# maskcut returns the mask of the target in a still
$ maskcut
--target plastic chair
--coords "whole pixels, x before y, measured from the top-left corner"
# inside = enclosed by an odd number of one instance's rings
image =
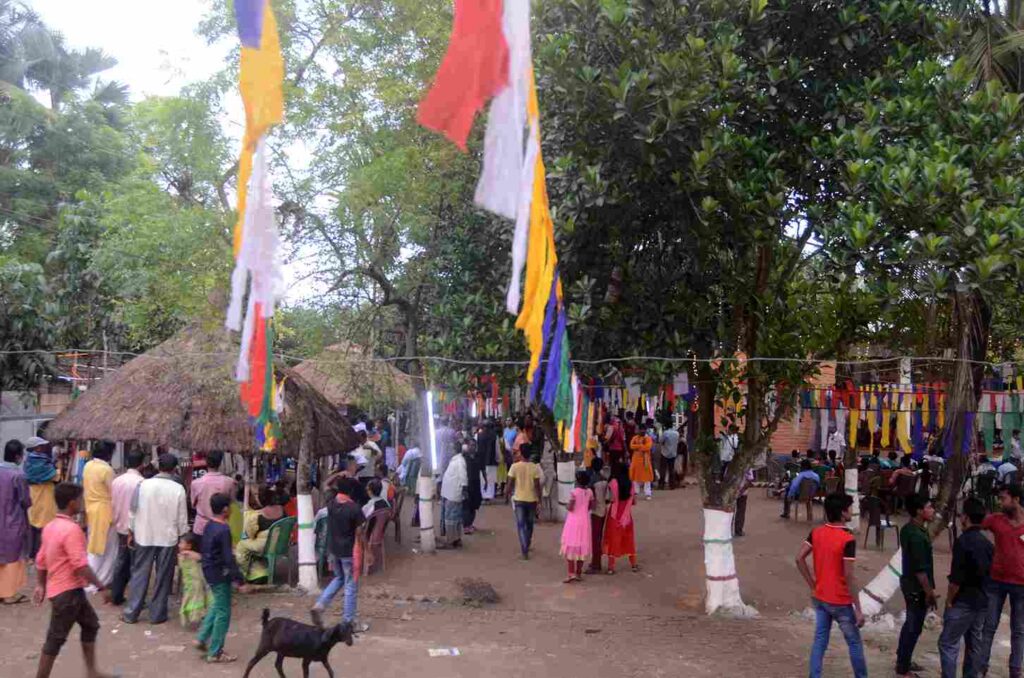
[[[379,565],[381,571],[385,571],[384,532],[392,512],[391,508],[377,510],[372,513],[369,519],[367,546],[368,556],[363,558],[363,575],[369,575],[372,567],[375,571]]]
[[[983,473],[975,478],[975,493],[979,499],[981,499],[990,510],[994,510],[996,497],[995,490],[995,486],[998,476],[997,472],[993,470]]]
[[[868,496],[863,498],[861,505],[861,511],[862,515],[866,515],[868,524],[865,532],[864,547],[866,547],[871,528],[875,527],[875,537],[876,547],[880,550],[884,550],[884,530],[891,528],[898,531],[897,527],[891,523],[887,515],[884,525],[882,522],[882,500],[877,496]]]
[[[840,488],[840,484],[841,478],[837,477],[832,477],[830,478],[826,478],[824,482],[824,492],[825,496],[827,496],[836,493]]]
[[[275,522],[270,526],[267,540],[261,558],[267,561],[268,573],[268,584],[273,586],[277,559],[286,557],[291,561],[290,550],[291,535],[296,523],[296,519],[292,517],[284,517]],[[246,579],[252,566],[252,560],[247,565]]]
[[[314,526],[315,542],[315,550],[318,574],[323,575],[328,571],[327,530],[328,522],[326,516],[316,519]]]
[[[916,475],[901,475],[896,479],[895,496],[900,507],[905,506],[906,499],[916,493],[918,478]]]
[[[812,503],[817,491],[818,484],[809,478],[804,478],[800,483],[798,487],[798,494],[793,508],[794,512],[794,520],[798,520],[799,508],[802,503],[805,506],[806,518],[808,522],[813,522],[813,507]]]

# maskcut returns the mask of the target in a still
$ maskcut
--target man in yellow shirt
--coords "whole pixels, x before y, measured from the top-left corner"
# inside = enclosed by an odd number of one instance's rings
[[[513,500],[518,532],[523,559],[528,560],[539,499],[542,495],[540,466],[531,460],[532,449],[530,443],[524,443],[520,449],[522,460],[513,463],[508,472],[508,481],[505,494]]]
[[[56,516],[57,510],[54,494],[54,489],[59,479],[49,448],[49,441],[35,435],[24,442],[27,453],[24,470],[29,489],[32,504],[28,511],[31,539],[30,555],[34,558],[40,544],[42,529]]]
[[[109,462],[115,449],[114,443],[109,441],[100,441],[93,448],[93,459],[86,464],[83,470],[83,480],[84,500],[88,529],[87,553],[90,566],[97,577],[105,586],[110,584],[117,558],[119,543],[113,521],[112,488],[115,473]]]

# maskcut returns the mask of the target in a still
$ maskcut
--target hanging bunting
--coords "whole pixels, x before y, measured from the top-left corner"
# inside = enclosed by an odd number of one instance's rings
[[[240,398],[254,425],[255,437],[260,450],[274,450],[279,433],[272,351],[275,296],[280,283],[280,273],[277,262],[279,238],[273,205],[273,190],[266,157],[265,138],[269,128],[283,120],[283,99],[282,88],[284,69],[275,19],[268,0],[235,0],[234,7],[241,46],[239,84],[246,120],[238,171],[238,212],[233,241],[236,263],[231,279],[231,296],[225,324],[229,329],[242,332],[240,352],[236,367],[236,380],[241,382]],[[248,300],[243,323],[242,303],[248,289]]]

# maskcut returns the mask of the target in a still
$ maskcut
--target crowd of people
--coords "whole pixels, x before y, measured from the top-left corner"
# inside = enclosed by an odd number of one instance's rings
[[[956,678],[959,668],[965,678],[978,678],[988,675],[992,645],[1006,603],[1009,598],[1011,647],[1008,676],[1021,677],[1024,660],[1024,509],[1021,505],[1022,490],[1013,484],[999,491],[999,512],[988,514],[986,504],[974,496],[964,500],[960,519],[962,532],[954,543],[938,646],[943,678]],[[853,497],[841,492],[825,497],[826,524],[812,530],[796,557],[797,568],[810,587],[817,617],[809,671],[811,678],[822,676],[823,660],[833,622],[839,626],[847,644],[855,677],[868,676],[860,630],[864,623],[854,573],[856,537],[844,526],[851,520]],[[940,597],[936,585],[931,537],[928,526],[936,514],[931,501],[922,495],[911,495],[905,504],[909,519],[899,532],[902,558],[900,584],[906,611],[896,648],[895,673],[900,678],[918,675],[920,668],[912,659],[929,610],[937,610]],[[808,557],[813,560],[813,570],[807,563]],[[961,642],[965,650],[960,661]],[[990,532],[991,541],[981,532]]]

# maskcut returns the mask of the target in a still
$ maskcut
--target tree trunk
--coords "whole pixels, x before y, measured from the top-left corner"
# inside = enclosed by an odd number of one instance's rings
[[[314,514],[310,484],[312,434],[311,424],[307,423],[300,442],[297,468],[298,548],[298,587],[309,594],[319,593],[319,581],[315,548]]]
[[[422,453],[422,459],[419,477],[417,481],[417,497],[420,526],[420,549],[422,553],[434,553],[436,549],[436,540],[434,510],[434,451],[436,444],[428,392],[422,366],[419,360],[415,359],[418,354],[418,317],[417,312],[420,302],[420,289],[417,288],[412,304],[406,307],[406,356],[411,359],[408,366],[409,374],[412,379],[416,396],[417,433]]]
[[[703,537],[706,577],[705,609],[708,614],[716,613],[742,617],[756,616],[758,611],[744,603],[741,597],[732,541],[733,516],[738,485],[737,479],[741,479],[750,460],[741,454],[743,442],[734,457],[734,462],[723,476],[718,447],[715,443],[715,399],[718,376],[708,362],[702,362],[698,367],[698,435],[692,457],[696,461],[703,506]]]
[[[955,517],[956,504],[968,467],[967,458],[975,441],[975,428],[974,413],[981,394],[983,366],[976,361],[984,360],[991,321],[991,308],[977,292],[970,295],[957,294],[955,302],[958,332],[957,361],[953,381],[946,397],[944,425],[932,442],[945,452],[946,460],[939,495],[935,502],[936,514],[928,529],[933,538],[941,534]],[[890,561],[860,593],[860,601],[865,616],[877,615],[898,588],[902,564],[902,553],[898,549]]]

